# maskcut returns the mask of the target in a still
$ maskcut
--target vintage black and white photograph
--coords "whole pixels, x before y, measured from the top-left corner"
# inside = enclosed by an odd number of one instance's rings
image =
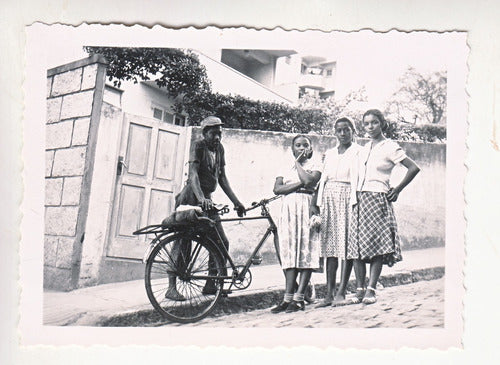
[[[28,155],[39,160],[33,174],[39,199],[32,205],[38,219],[23,250],[22,264],[37,262],[24,271],[24,286],[34,277],[41,288],[41,302],[23,301],[41,317],[41,329],[57,337],[61,329],[106,331],[125,327],[143,333],[165,330],[180,337],[156,339],[165,346],[182,343],[184,337],[208,330],[223,334],[231,330],[254,329],[252,343],[265,346],[269,343],[288,345],[312,344],[359,348],[446,347],[459,344],[462,330],[463,208],[463,168],[465,88],[467,50],[464,33],[402,32],[304,32],[214,28],[177,30],[92,26],[70,27],[35,24],[28,34],[33,56],[42,55],[35,43],[44,38],[44,67],[36,66],[36,81],[44,87],[35,104],[46,113],[32,132]],[[191,338],[193,344],[225,344],[210,336]],[[363,341],[366,330],[380,330],[386,335]],[[109,338],[100,333],[84,343],[108,343]],[[128,337],[123,343],[143,343],[141,339]],[[302,334],[313,328],[320,336]],[[356,330],[339,338],[338,331]],[[34,241],[40,247],[29,253]]]

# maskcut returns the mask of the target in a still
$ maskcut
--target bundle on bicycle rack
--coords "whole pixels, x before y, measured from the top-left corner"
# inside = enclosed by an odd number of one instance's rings
[[[170,215],[162,221],[161,225],[165,227],[173,227],[181,225],[201,223],[201,222],[212,223],[214,221],[207,217],[207,213],[202,210],[201,207],[181,205]]]

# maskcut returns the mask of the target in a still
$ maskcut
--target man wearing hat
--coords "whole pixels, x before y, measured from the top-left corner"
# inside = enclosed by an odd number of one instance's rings
[[[191,149],[189,163],[189,174],[187,183],[182,190],[176,197],[176,207],[183,205],[201,206],[203,210],[208,211],[213,207],[213,203],[211,199],[211,194],[215,191],[218,183],[222,189],[234,205],[235,209],[240,217],[245,214],[245,208],[235,195],[231,188],[225,172],[225,166],[224,149],[220,141],[222,132],[221,127],[223,124],[219,118],[214,116],[210,116],[202,120],[201,125],[203,138],[195,142]],[[170,276],[169,281],[169,287],[165,296],[169,299],[176,300],[184,300],[185,298],[176,290],[176,276]],[[229,244],[220,221],[216,220],[216,224],[224,245],[227,250]],[[212,294],[216,292],[216,288],[214,282],[209,280],[203,289],[203,294]],[[219,242],[216,238],[213,242]]]

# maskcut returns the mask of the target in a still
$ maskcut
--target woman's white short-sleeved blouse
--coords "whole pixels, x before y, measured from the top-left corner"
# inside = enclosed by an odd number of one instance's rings
[[[407,156],[402,148],[395,142],[395,141],[386,139],[373,146],[372,142],[368,142],[365,146],[362,147],[358,154],[357,169],[357,191],[366,191],[387,193],[390,188],[389,182],[392,171],[395,165],[405,159]]]

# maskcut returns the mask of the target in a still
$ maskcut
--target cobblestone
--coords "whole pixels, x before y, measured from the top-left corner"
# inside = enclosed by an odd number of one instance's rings
[[[377,290],[377,303],[370,305],[357,304],[338,307],[314,308],[314,305],[308,305],[304,312],[273,314],[267,309],[216,317],[209,317],[199,322],[187,325],[198,327],[229,327],[233,328],[252,327],[288,327],[321,328],[335,327],[350,328],[442,328],[444,324],[444,278],[436,280],[426,281],[381,289]],[[176,324],[168,324],[168,326],[187,326]]]

